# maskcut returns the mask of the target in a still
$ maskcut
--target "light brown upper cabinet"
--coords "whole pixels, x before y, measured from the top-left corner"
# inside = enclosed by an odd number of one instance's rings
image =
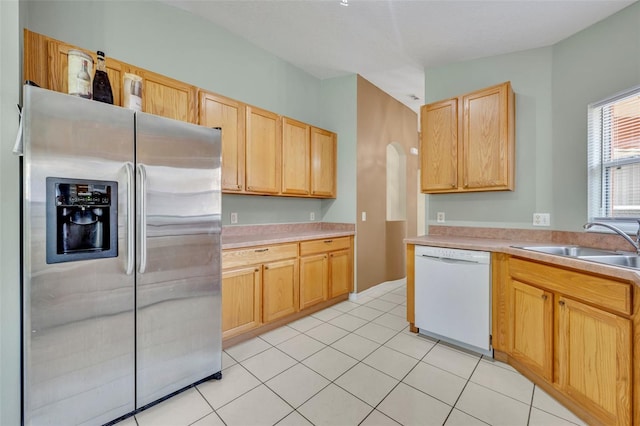
[[[182,82],[153,72],[138,68],[132,67],[127,71],[139,75],[143,78],[142,103],[142,107],[143,111],[149,113],[165,117],[192,123],[196,123],[196,96],[197,88]]]
[[[311,160],[310,151],[310,125],[285,117],[282,117],[282,194],[309,196],[310,192],[310,164]]]
[[[204,91],[199,91],[199,124],[209,127],[220,127],[222,131],[222,190],[226,192],[240,192],[244,190],[245,161],[245,105],[237,101]]]
[[[68,93],[68,55],[70,50],[79,50],[91,56],[93,61],[93,69],[91,77],[93,78],[97,61],[96,53],[78,48],[72,45],[51,39],[47,41],[48,57],[47,88],[56,91],[64,93]],[[122,106],[122,84],[125,64],[106,56],[106,61],[107,73],[112,89],[114,105]]]
[[[337,139],[336,134],[316,127],[311,127],[311,195],[315,197],[332,198],[336,198],[336,181],[337,159]]]
[[[426,105],[421,108],[421,191],[427,193],[469,192],[482,191],[514,190],[515,170],[515,97],[509,81],[501,84],[454,98]]]
[[[281,130],[279,116],[274,113],[254,107],[246,106],[246,149],[245,176],[246,191],[252,193],[259,193],[276,194],[280,192],[281,178]]]

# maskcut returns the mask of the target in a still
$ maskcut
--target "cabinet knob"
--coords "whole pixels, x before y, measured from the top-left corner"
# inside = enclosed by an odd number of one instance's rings
[[[561,300],[558,302],[560,306],[565,306],[565,302],[562,300]]]
[[[334,241],[332,240],[324,240],[324,243],[331,243]]]
[[[259,272],[259,268],[255,268],[254,272]]]
[[[264,269],[267,270],[270,268],[268,266],[264,266]]]
[[[256,249],[254,250],[256,253],[265,252],[266,252],[270,249],[268,248],[265,248],[261,249]]]
[[[541,296],[542,300],[547,300],[548,296],[546,294]]]

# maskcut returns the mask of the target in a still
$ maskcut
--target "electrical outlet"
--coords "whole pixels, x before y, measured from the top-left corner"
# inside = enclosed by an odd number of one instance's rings
[[[232,212],[230,215],[230,220],[231,224],[237,224],[238,220],[238,216],[237,212]]]
[[[315,219],[315,214],[314,212],[310,212],[310,221],[314,221]]]
[[[437,223],[445,223],[445,212],[437,212],[437,217],[436,219]]]
[[[548,213],[534,213],[533,216],[533,226],[539,226],[546,227],[550,226],[550,214]]]

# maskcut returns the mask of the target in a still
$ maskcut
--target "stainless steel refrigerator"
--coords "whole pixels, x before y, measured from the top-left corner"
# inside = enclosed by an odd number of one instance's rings
[[[23,424],[28,425],[102,424],[126,415],[204,379],[220,377],[221,365],[220,247],[221,219],[220,131],[25,85],[23,101],[24,156],[23,169]]]

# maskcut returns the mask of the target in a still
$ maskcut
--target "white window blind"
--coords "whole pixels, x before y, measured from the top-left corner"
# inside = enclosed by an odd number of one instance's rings
[[[640,219],[640,86],[605,100],[589,105],[588,114],[589,127],[588,132],[588,211],[590,221],[601,221],[613,223],[629,232],[635,232],[638,228],[638,219]]]

